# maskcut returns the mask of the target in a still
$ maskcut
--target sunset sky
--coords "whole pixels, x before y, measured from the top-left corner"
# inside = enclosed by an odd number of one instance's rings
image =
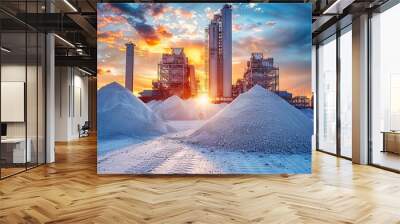
[[[98,5],[98,25],[97,29],[98,53],[98,89],[114,80],[124,85],[125,63],[125,43],[131,41],[135,44],[134,92],[136,94],[144,89],[151,89],[151,81],[157,78],[157,65],[161,58],[161,54],[168,52],[170,47],[183,47],[190,63],[195,65],[196,76],[203,82],[205,69],[204,62],[204,47],[205,35],[204,31],[213,15],[218,12],[224,5],[217,3],[175,3],[161,4],[139,3],[103,3]],[[262,52],[265,56],[274,58],[275,63],[280,69],[280,90],[287,90],[297,95],[304,95],[311,96],[311,4],[255,3],[238,3],[232,4],[233,74],[233,82],[242,77],[245,70],[246,63],[252,52]]]

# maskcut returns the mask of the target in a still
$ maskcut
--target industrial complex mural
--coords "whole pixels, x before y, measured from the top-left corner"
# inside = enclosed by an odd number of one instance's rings
[[[218,3],[100,3],[98,9],[98,174],[248,174],[311,173],[311,140],[313,132],[313,96],[311,89],[311,4],[243,3],[228,4]]]

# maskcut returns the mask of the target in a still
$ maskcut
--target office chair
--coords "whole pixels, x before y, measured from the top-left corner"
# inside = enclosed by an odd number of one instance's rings
[[[78,126],[79,132],[79,138],[84,137],[90,136],[89,135],[89,130],[90,128],[89,121],[85,121],[84,125],[81,128],[79,124]]]

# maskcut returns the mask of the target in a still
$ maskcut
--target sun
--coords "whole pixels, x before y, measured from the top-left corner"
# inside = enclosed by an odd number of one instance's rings
[[[209,103],[209,99],[207,95],[203,94],[204,95],[199,95],[196,99],[198,103],[198,104],[203,105],[203,106],[208,104]]]

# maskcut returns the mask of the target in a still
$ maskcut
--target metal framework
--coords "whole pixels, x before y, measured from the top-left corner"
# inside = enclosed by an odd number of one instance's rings
[[[273,58],[264,58],[262,53],[253,53],[250,59],[247,63],[247,69],[244,74],[245,86],[246,89],[250,89],[255,85],[259,85],[271,91],[275,92],[279,91],[279,67],[274,66]]]
[[[184,48],[171,48],[171,53],[163,54],[160,63],[158,63],[158,81],[153,82],[153,89],[161,93],[162,98],[166,98],[173,95],[176,95],[182,98],[187,98],[191,96],[191,82],[196,82],[196,80],[190,80],[190,73],[193,66],[189,65],[188,59],[184,53]]]

